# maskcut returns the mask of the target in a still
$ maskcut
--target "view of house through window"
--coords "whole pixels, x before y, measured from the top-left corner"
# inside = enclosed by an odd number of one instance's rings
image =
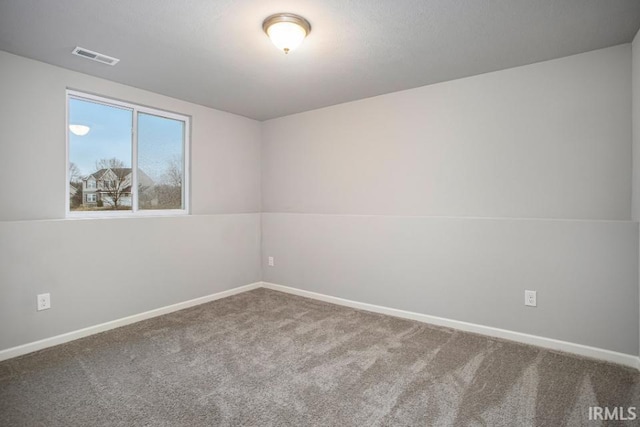
[[[188,118],[174,114],[77,93],[69,91],[68,98],[68,200],[70,212],[110,212],[123,211],[131,213],[156,210],[161,211],[172,210],[186,212],[186,173]]]

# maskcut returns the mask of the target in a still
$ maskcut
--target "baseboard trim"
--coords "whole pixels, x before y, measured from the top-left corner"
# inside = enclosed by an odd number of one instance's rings
[[[124,326],[144,320],[202,304],[248,291],[258,288],[262,286],[262,282],[256,282],[250,284],[182,302],[103,323],[25,344],[0,351],[0,361],[5,360],[75,340],[81,338],[113,329]]]
[[[262,282],[262,287],[273,290],[358,309],[417,321],[421,322],[489,336],[541,347],[548,349],[559,351],[619,364],[640,370],[640,357],[632,355],[565,341],[533,335],[456,320],[412,312],[350,300],[267,282]]]
[[[456,320],[354,301],[268,282],[256,282],[247,285],[163,307],[44,339],[0,351],[0,361],[9,359],[92,335],[155,317],[238,294],[262,287],[269,289],[357,309],[413,320],[421,322],[518,342],[619,364],[640,370],[640,357],[599,348],[538,336]]]

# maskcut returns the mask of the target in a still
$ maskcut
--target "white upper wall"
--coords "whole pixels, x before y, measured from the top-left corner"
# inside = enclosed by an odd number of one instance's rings
[[[395,93],[267,121],[263,124],[262,173],[262,209],[266,212],[282,212],[496,217],[597,219],[629,220],[631,212],[631,47],[626,44],[583,54]]]
[[[20,220],[65,218],[65,131],[65,89],[70,88],[192,116],[191,147],[191,213],[196,214],[260,212],[260,122],[64,69],[0,51],[0,160],[0,198],[2,206],[0,220]]]

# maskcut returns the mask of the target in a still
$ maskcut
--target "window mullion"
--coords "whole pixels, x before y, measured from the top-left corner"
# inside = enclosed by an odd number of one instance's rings
[[[132,210],[134,213],[138,211],[139,206],[138,199],[138,138],[137,134],[138,122],[138,109],[134,107],[133,112],[132,135],[132,181],[131,185],[132,205]]]

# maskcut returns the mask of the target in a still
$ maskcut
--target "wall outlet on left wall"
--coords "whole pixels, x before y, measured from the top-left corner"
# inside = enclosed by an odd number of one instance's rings
[[[48,293],[43,293],[45,294],[41,294],[37,295],[37,309],[38,311],[45,310],[51,308],[50,294]]]

